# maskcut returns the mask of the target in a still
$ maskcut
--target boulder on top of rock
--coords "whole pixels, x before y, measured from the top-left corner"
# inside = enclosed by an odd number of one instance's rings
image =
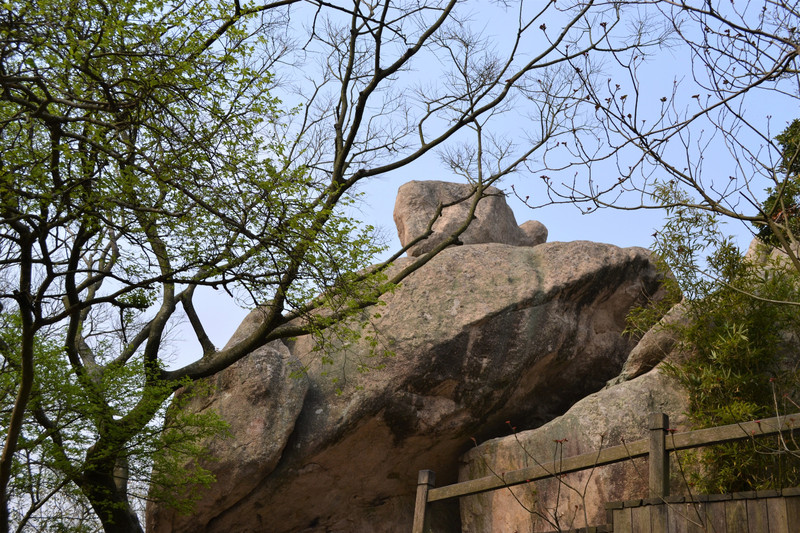
[[[433,234],[408,250],[409,256],[420,256],[434,248],[465,222],[469,212],[471,185],[439,181],[410,181],[399,188],[394,210],[394,218],[401,244],[405,246],[424,233],[433,218],[440,203],[444,205],[459,202],[444,209],[433,225]],[[530,221],[518,226],[511,208],[507,205],[504,193],[495,187],[488,187],[477,206],[473,220],[468,228],[459,238],[461,244],[499,243],[517,246],[535,246],[547,241],[547,229],[540,222]]]
[[[393,532],[411,529],[417,473],[421,469],[435,469],[439,484],[456,482],[459,456],[472,446],[470,437],[487,438],[506,433],[505,420],[514,419],[522,427],[535,427],[563,413],[576,401],[597,390],[618,373],[635,342],[622,334],[628,310],[657,292],[662,278],[648,250],[574,241],[529,247],[483,244],[447,248],[407,278],[395,291],[382,297],[386,304],[365,310],[364,319],[370,327],[338,344],[338,349],[325,353],[333,364],[321,365],[313,340],[305,336],[288,345],[293,355],[309,365],[309,387],[300,413],[278,463],[270,473],[263,468],[237,473],[249,490],[237,492],[238,500],[199,506],[191,517],[150,529],[156,531],[251,532]],[[238,436],[219,450],[221,469],[229,468],[244,436]],[[261,405],[243,399],[238,403],[240,419],[264,416]],[[441,518],[440,530],[459,531],[457,502]],[[384,368],[360,374],[359,362]],[[390,357],[375,355],[376,346],[394,352]],[[234,387],[229,390],[231,406],[240,392]]]

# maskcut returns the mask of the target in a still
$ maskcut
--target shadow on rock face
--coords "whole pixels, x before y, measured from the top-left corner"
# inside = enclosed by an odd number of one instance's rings
[[[477,440],[508,434],[507,419],[523,430],[546,422],[566,412],[576,401],[602,388],[606,381],[618,375],[635,342],[622,334],[628,310],[657,293],[662,279],[648,251],[587,242],[517,245],[491,243],[449,247],[407,278],[395,292],[384,296],[385,306],[365,310],[365,316],[376,316],[359,338],[327,353],[334,364],[321,365],[312,339],[303,336],[288,344],[291,356],[309,365],[308,386],[292,429],[275,461],[244,471],[229,470],[248,488],[232,498],[206,498],[193,515],[153,523],[152,531],[387,532],[410,530],[418,470],[435,469],[439,485],[456,482],[460,456]],[[244,389],[233,379],[220,378],[227,384],[208,408],[222,407],[224,397],[242,420],[285,416],[279,412],[268,413],[257,402],[237,401]],[[261,433],[256,439],[242,426],[233,440],[220,447],[221,465],[229,465],[243,445],[270,447],[273,436]],[[374,361],[375,348],[368,335],[395,354],[378,360],[384,368],[366,373],[356,371],[358,361]],[[452,503],[441,511],[443,531],[458,531]],[[163,513],[156,505],[148,511],[153,516]],[[345,380],[331,383],[332,374]]]

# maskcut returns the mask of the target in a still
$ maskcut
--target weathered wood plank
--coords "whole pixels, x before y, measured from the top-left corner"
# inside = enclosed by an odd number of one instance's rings
[[[727,533],[748,533],[747,509],[746,500],[731,500],[725,502],[725,509]]]
[[[800,524],[800,497],[787,497],[785,500],[787,523],[790,528],[795,528],[794,531]]]
[[[641,506],[631,508],[631,533],[650,533],[651,526],[650,511],[652,506],[640,505]]]
[[[418,482],[415,506],[414,519],[412,527],[412,533],[423,533],[428,518],[427,513],[428,494],[431,487],[435,486],[435,472],[428,470],[420,470],[418,476]]]
[[[658,497],[662,498],[669,496],[669,456],[665,444],[667,431],[669,428],[669,419],[667,415],[663,413],[652,413],[649,418],[649,455],[648,459],[649,471],[649,497]]]
[[[768,499],[767,503],[769,526],[768,533],[790,533],[788,524],[785,500],[784,498],[777,497]]]
[[[769,525],[767,513],[767,500],[763,499],[751,499],[746,501],[746,507],[748,531],[751,532],[769,532]]]
[[[687,517],[685,504],[668,503],[666,504],[667,512],[667,529],[668,533],[687,533]]]
[[[727,533],[725,509],[725,501],[711,501],[706,504],[706,527],[709,533]]]
[[[705,515],[705,504],[701,502],[685,503],[687,526],[687,533],[708,533],[704,523],[706,522]]]
[[[800,413],[797,413],[766,419],[686,432],[672,434],[667,438],[666,449],[672,451],[748,439],[758,437],[774,435],[782,431],[793,430],[800,430]]]
[[[613,523],[614,529],[614,533],[632,533],[632,508],[628,507],[614,510],[614,519]]]
[[[657,505],[651,505],[651,510],[650,514],[651,522],[651,529],[652,533],[668,533],[668,524],[667,522],[668,518],[667,509],[665,504],[659,504]]]

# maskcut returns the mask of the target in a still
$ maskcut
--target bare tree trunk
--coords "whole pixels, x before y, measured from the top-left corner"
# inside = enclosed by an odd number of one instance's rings
[[[19,289],[16,294],[16,299],[19,307],[22,324],[22,339],[20,350],[21,379],[17,395],[10,419],[5,442],[0,457],[0,531],[8,533],[10,526],[8,487],[10,482],[12,465],[21,433],[25,412],[31,396],[34,380],[34,334],[33,314],[31,306],[31,276],[32,261],[31,244],[28,233],[17,223],[14,227],[22,237],[20,270]]]

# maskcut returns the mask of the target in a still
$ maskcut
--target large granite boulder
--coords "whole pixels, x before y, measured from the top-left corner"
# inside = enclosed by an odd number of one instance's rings
[[[394,218],[401,244],[405,246],[418,237],[424,234],[435,215],[438,204],[447,205],[432,226],[432,235],[407,250],[409,256],[419,256],[431,250],[467,221],[470,206],[472,185],[438,181],[410,181],[399,188],[394,210]],[[468,228],[459,238],[462,244],[500,243],[518,246],[533,246],[547,242],[547,229],[539,221],[529,221],[518,227],[512,209],[507,205],[504,193],[495,187],[488,187],[484,193],[485,197],[479,201],[473,219]]]
[[[274,341],[256,350],[226,370],[207,380],[210,393],[193,395],[186,408],[191,412],[202,413],[212,409],[229,424],[232,439],[215,439],[208,444],[209,452],[215,459],[212,463],[202,465],[214,472],[216,479],[212,489],[202,493],[197,505],[198,514],[182,515],[174,509],[149,505],[147,515],[147,531],[203,531],[207,522],[215,512],[209,510],[230,508],[248,494],[276,467],[302,408],[309,384],[305,376],[297,378],[289,376],[298,368],[299,363],[281,341]],[[249,335],[261,320],[260,310],[254,310],[245,319],[227,344],[232,345]]]
[[[601,449],[648,437],[648,414],[662,411],[669,415],[671,428],[689,430],[685,414],[689,402],[681,387],[657,368],[637,378],[609,387],[578,402],[568,412],[539,428],[484,442],[471,450],[462,458],[461,480],[473,479],[587,453],[595,453]],[[648,466],[646,458],[640,458],[522,485],[463,498],[461,502],[462,531],[466,533],[489,533],[499,531],[529,531],[533,532],[562,531],[606,524],[605,502],[648,498]],[[672,461],[672,494],[683,494],[685,489],[678,476],[676,463]]]
[[[619,376],[609,382],[605,388],[578,401],[563,415],[537,428],[490,440],[475,446],[461,458],[459,481],[479,478],[583,454],[597,453],[601,449],[648,438],[649,415],[655,412],[669,414],[670,428],[685,431],[690,429],[688,394],[675,379],[664,373],[661,361],[678,362],[686,356],[670,326],[687,320],[684,304],[676,304],[662,319],[646,333],[630,353]],[[538,532],[565,531],[607,524],[605,503],[648,498],[648,463],[645,457],[508,488],[462,498],[460,503],[462,532],[467,533],[489,533],[497,531],[523,531]],[[671,464],[670,489],[672,495],[685,494],[687,487],[674,457]]]
[[[622,334],[628,310],[657,292],[661,277],[648,251],[587,242],[571,242],[524,247],[497,244],[449,247],[407,278],[395,292],[384,296],[385,305],[366,310],[360,338],[326,339],[338,349],[326,352],[332,364],[322,364],[311,338],[298,338],[289,349],[308,366],[309,387],[293,431],[274,469],[261,468],[239,473],[248,490],[237,492],[237,500],[199,506],[191,519],[181,523],[152,523],[151,531],[390,532],[410,530],[417,471],[428,467],[436,471],[439,484],[456,482],[459,456],[470,448],[472,435],[482,440],[505,433],[505,420],[514,419],[520,427],[535,427],[565,412],[576,401],[597,390],[619,372],[635,342]],[[437,512],[439,530],[460,530],[456,503]],[[221,451],[221,464],[227,466],[239,445],[236,439]],[[241,401],[238,416],[246,421],[252,403]],[[363,373],[363,365],[383,368]],[[379,355],[383,347],[393,352],[392,356]]]

